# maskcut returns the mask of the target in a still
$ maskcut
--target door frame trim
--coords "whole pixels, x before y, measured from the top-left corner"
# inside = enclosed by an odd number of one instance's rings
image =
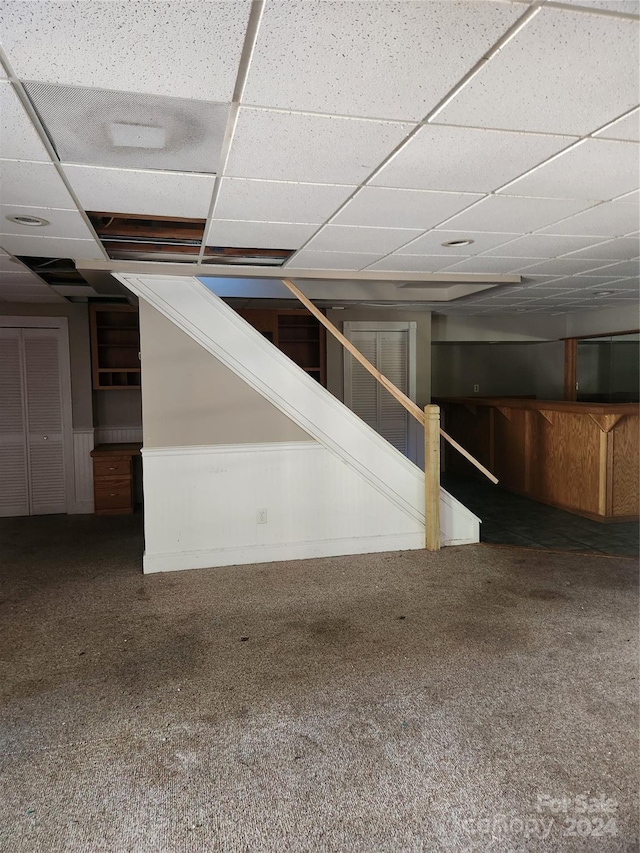
[[[59,337],[60,345],[60,373],[62,404],[63,438],[63,461],[65,476],[65,502],[67,515],[73,513],[75,506],[75,488],[72,411],[71,381],[68,318],[64,316],[33,316],[1,315],[0,320],[0,327],[11,328],[43,328],[56,329],[61,333]]]

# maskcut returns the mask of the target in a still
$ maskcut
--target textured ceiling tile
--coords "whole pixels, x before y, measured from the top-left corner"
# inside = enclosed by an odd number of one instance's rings
[[[605,130],[604,130],[595,135],[599,138],[640,142],[640,110],[635,110],[632,114],[620,119]]]
[[[363,187],[335,218],[331,224],[374,226],[380,227],[426,229],[433,227],[471,204],[482,196],[471,194],[428,192],[372,187]]]
[[[471,81],[437,117],[447,123],[497,128],[583,135],[592,132],[636,105],[638,98],[638,29],[635,21],[611,16],[593,15],[544,7]]]
[[[82,205],[85,210],[115,213],[202,218],[207,216],[215,179],[211,176],[194,175],[181,173],[125,170],[79,166],[63,164],[64,170]]]
[[[99,245],[93,240],[81,240],[18,235],[13,235],[0,234],[0,246],[6,250],[16,255],[44,257],[53,257],[79,259],[91,259],[104,260],[104,255]]]
[[[577,235],[611,237],[623,236],[638,230],[640,222],[640,217],[637,205],[618,202],[604,203],[542,229],[542,233],[565,235]]]
[[[517,234],[522,234],[534,231],[552,222],[562,219],[589,207],[588,203],[576,200],[534,199],[503,195],[488,197],[468,211],[462,213],[446,224],[449,229],[467,229],[505,232],[510,231]]]
[[[565,148],[575,140],[571,137],[528,134],[436,125],[427,125],[421,129],[394,157],[371,182],[372,185],[391,187],[455,191],[492,191]]]
[[[225,176],[258,178],[275,180],[351,184],[360,184],[402,140],[413,127],[407,124],[296,114],[265,110],[241,109],[225,171]]]
[[[534,273],[548,274],[569,275],[590,272],[602,266],[605,262],[594,260],[583,260],[564,257],[562,258],[549,259],[542,261],[537,261],[532,263],[526,267],[527,272]],[[521,267],[525,268],[524,263]]]
[[[0,273],[0,289],[3,291],[21,289],[44,289],[46,286],[41,279],[27,271],[28,272],[6,272]]]
[[[407,272],[435,273],[451,265],[455,260],[455,256],[447,255],[424,256],[416,255],[392,255],[376,262],[368,269]]]
[[[552,198],[569,198],[607,200],[635,189],[640,185],[640,147],[637,143],[603,140],[587,139],[574,148],[511,184],[506,191],[511,194]]]
[[[398,254],[437,254],[443,251],[457,255],[466,256],[474,256],[513,240],[515,234],[507,233],[492,233],[472,231],[450,231],[446,229],[439,229],[428,232],[400,250]],[[445,248],[441,245],[446,242],[460,239],[468,239],[474,242],[470,245]]]
[[[292,183],[225,178],[221,183],[215,210],[215,217],[222,219],[240,219],[244,220],[307,223],[323,223],[345,201],[355,188],[354,186]]]
[[[267,0],[244,92],[244,101],[250,104],[335,114],[416,120],[421,120],[524,11],[520,5],[492,2],[436,2],[301,2],[297,0]]]
[[[308,240],[319,226],[312,224],[300,224],[269,222],[214,220],[211,225],[207,239],[207,245],[252,248],[297,249]]]
[[[612,12],[619,12],[638,15],[640,12],[640,0],[561,0],[567,4],[574,5],[586,8],[604,10]]]
[[[543,258],[554,258],[572,251],[593,245],[593,238],[578,236],[554,236],[539,234],[534,234],[522,237],[498,248],[490,250],[486,254],[492,256],[497,255],[503,257]]]
[[[477,256],[462,260],[447,267],[446,271],[451,273],[458,272],[464,273],[493,274],[506,274],[515,272],[519,270],[527,264],[533,261],[530,259]]]
[[[0,160],[0,185],[2,189],[2,202],[6,204],[57,208],[73,210],[77,210],[76,206],[65,185],[52,163],[23,162],[7,160]]]
[[[617,263],[606,266],[602,266],[598,269],[598,273],[603,276],[618,276],[621,278],[625,278],[630,276],[637,277],[640,281],[640,261],[636,259]],[[602,262],[594,262],[598,263]]]
[[[25,274],[29,273],[29,270],[16,259],[10,255],[1,250],[0,251],[0,280],[3,273],[7,272]]]
[[[323,252],[302,250],[284,266],[296,269],[329,269],[362,270],[380,257],[380,253],[349,253]]]
[[[250,7],[248,0],[230,0],[218,3],[198,2],[152,2],[145,0],[138,2],[51,2],[10,0],[0,5],[0,30],[3,34],[3,47],[20,79],[215,101],[231,101]]]
[[[22,234],[26,236],[73,238],[78,239],[95,239],[92,233],[88,228],[79,212],[75,211],[48,209],[48,208],[23,207],[8,205],[0,205],[0,231],[9,234]],[[35,227],[13,222],[7,221],[7,217],[21,215],[37,217],[48,220],[49,224],[41,227]]]
[[[626,237],[602,242],[579,251],[575,251],[571,253],[571,257],[602,260],[630,260],[640,255],[640,240],[636,237]]]
[[[307,248],[311,250],[342,252],[362,252],[366,253],[377,252],[381,254],[394,251],[422,232],[418,230],[328,225],[324,227],[313,239]]]
[[[2,120],[0,127],[0,154],[5,158],[50,162],[50,158],[37,132],[19,100],[13,88],[9,83],[0,83],[0,113]]]

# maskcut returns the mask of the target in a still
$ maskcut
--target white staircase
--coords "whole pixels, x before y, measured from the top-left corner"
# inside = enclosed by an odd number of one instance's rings
[[[272,494],[267,481],[263,500],[282,509],[274,515],[275,525],[256,528],[254,511],[231,534],[229,524],[209,539],[196,518],[189,521],[190,539],[185,543],[184,524],[167,510],[172,491],[197,487],[198,465],[195,448],[143,449],[145,501],[145,571],[150,571],[388,550],[424,548],[424,473],[261,335],[195,277],[124,275],[115,276],[131,291],[146,301],[305,431],[311,440],[284,447],[230,445],[197,449],[207,454],[224,454],[229,478],[222,488],[237,494],[239,508],[243,489],[254,489],[246,463],[247,452],[252,454],[252,469],[273,480]],[[479,541],[479,519],[442,488],[440,498],[442,545],[464,544]],[[296,453],[296,464],[317,482],[317,488],[295,491],[285,508],[278,490],[278,466],[288,465],[287,453]],[[167,483],[166,457],[173,455],[171,470],[172,484]],[[203,501],[216,500],[203,483]],[[211,507],[202,516],[202,525],[212,518]],[[182,524],[180,536],[170,528]],[[144,338],[141,363],[144,375]],[[185,480],[177,487],[176,476]],[[287,513],[294,524],[284,521]]]

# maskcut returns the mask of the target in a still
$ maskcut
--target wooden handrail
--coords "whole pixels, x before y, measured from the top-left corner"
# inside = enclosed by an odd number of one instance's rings
[[[425,416],[423,410],[399,389],[368,360],[299,289],[291,280],[283,278],[282,282],[307,309],[376,380],[420,423],[424,428],[425,424]],[[498,482],[496,477],[453,439],[440,427],[439,434],[447,441],[494,484]]]

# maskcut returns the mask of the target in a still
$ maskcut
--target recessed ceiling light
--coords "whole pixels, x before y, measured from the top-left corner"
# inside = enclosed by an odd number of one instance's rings
[[[445,242],[441,244],[443,247],[452,248],[469,246],[475,242],[473,239],[458,239]]]
[[[15,223],[32,227],[39,227],[49,225],[49,221],[43,218],[27,215],[11,215],[6,217],[6,219]]]

